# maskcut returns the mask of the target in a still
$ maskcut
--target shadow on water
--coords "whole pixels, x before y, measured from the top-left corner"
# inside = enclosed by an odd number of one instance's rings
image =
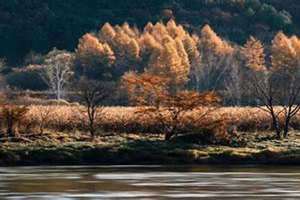
[[[300,172],[297,167],[279,166],[172,166],[85,166],[63,167],[45,167],[18,167],[0,168],[0,199],[188,199],[247,199],[296,199],[300,198]]]

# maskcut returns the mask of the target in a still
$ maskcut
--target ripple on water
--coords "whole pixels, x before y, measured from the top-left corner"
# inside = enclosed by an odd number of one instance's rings
[[[66,167],[57,169],[52,167],[30,168],[0,168],[0,199],[45,199],[49,200],[56,199],[60,200],[69,199],[186,199],[190,198],[195,199],[212,199],[216,200],[223,199],[237,200],[256,199],[260,200],[279,199],[300,199],[300,173],[290,173],[262,172],[262,169],[258,169],[259,172],[246,172],[205,172],[197,171],[192,168],[187,168],[186,171],[173,169],[167,172],[165,167],[160,170],[160,167],[151,168],[134,166],[134,168],[124,167],[98,167]]]

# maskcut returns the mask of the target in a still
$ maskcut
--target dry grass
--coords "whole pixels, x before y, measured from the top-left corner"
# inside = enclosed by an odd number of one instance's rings
[[[205,121],[225,119],[229,126],[236,126],[237,130],[242,131],[262,131],[270,129],[271,120],[267,113],[258,108],[244,107],[225,107],[219,109],[205,118],[198,121],[199,113],[195,112],[192,112],[183,117],[183,129],[188,128],[201,128],[205,125]],[[44,118],[45,128],[59,131],[72,130],[84,130],[87,118],[83,111],[83,107],[77,106],[30,106],[23,127],[29,129],[38,126]],[[108,107],[103,110],[102,116],[97,121],[98,128],[100,126],[106,130],[124,132],[135,132],[158,133],[160,128],[157,121],[153,117],[149,117],[149,115],[143,115],[135,113],[138,109],[134,107]],[[292,127],[297,130],[300,126],[300,115],[297,115],[292,123]]]

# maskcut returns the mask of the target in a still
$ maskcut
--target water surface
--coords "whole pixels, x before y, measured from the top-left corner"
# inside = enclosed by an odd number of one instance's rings
[[[83,166],[79,167],[14,167],[0,168],[0,199],[26,199],[30,200],[39,199],[45,199],[49,200],[56,199],[61,200],[84,199],[173,199],[242,200],[254,199],[273,200],[285,199],[289,200],[294,199],[300,199],[300,168],[296,167],[275,166],[263,167],[246,166],[242,167],[214,166],[191,166],[173,167],[153,166],[149,167],[143,166],[116,166],[88,167]]]

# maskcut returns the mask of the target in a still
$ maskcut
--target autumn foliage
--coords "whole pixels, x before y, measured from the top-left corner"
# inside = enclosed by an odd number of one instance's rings
[[[254,37],[250,37],[243,46],[228,41],[216,33],[210,25],[204,25],[201,29],[192,31],[177,23],[172,19],[167,22],[148,23],[142,30],[127,23],[120,25],[105,24],[96,32],[87,33],[80,38],[74,53],[56,50],[52,51],[42,59],[41,63],[36,65],[30,64],[24,69],[15,69],[15,72],[30,71],[34,65],[39,67],[35,70],[46,69],[40,73],[49,78],[47,82],[59,100],[65,92],[69,95],[71,100],[77,101],[85,106],[88,121],[84,121],[82,127],[87,127],[93,137],[96,133],[97,125],[97,112],[104,110],[103,103],[99,99],[105,100],[101,96],[113,96],[114,102],[108,105],[114,105],[120,103],[139,107],[135,114],[140,117],[151,116],[168,141],[175,135],[187,132],[186,124],[198,123],[198,127],[210,127],[211,132],[220,133],[225,137],[227,128],[232,125],[228,121],[230,113],[225,114],[215,120],[212,116],[217,112],[223,104],[227,106],[255,106],[266,113],[271,122],[271,128],[275,131],[278,138],[287,136],[292,123],[300,109],[300,70],[300,39],[296,36],[288,36],[281,32],[276,35],[269,45],[262,42]],[[45,113],[40,115],[40,133],[46,126]],[[98,84],[119,86],[116,91],[112,86],[101,88]],[[197,113],[197,117],[185,117],[191,113]],[[124,127],[127,122],[123,121]],[[83,84],[83,80],[88,84]]]
[[[300,57],[299,38],[296,36],[289,37],[281,32],[279,32],[272,41],[271,50],[271,54],[267,57],[265,54],[263,45],[257,40],[251,37],[245,45],[242,52],[245,58],[246,64],[249,70],[248,72],[248,76],[250,83],[250,88],[258,100],[258,104],[265,107],[259,107],[267,112],[272,119],[273,127],[276,132],[278,138],[287,137],[289,130],[291,121],[300,110],[300,86],[299,82],[300,78],[300,68],[299,61]],[[275,106],[281,106],[281,109],[277,110],[274,109]]]
[[[173,80],[163,75],[157,75],[148,73],[144,73],[140,75],[132,73],[124,75],[123,80],[123,84],[127,90],[132,103],[140,107],[139,111],[137,111],[139,115],[149,115],[155,118],[157,122],[159,122],[162,129],[161,131],[165,134],[165,139],[168,140],[174,135],[178,134],[179,127],[182,127],[182,117],[188,112],[200,110],[198,120],[200,120],[218,107],[220,100],[216,94],[212,92],[205,92],[201,93],[193,91],[181,90],[178,88],[173,89]],[[208,109],[203,110],[203,106]]]

